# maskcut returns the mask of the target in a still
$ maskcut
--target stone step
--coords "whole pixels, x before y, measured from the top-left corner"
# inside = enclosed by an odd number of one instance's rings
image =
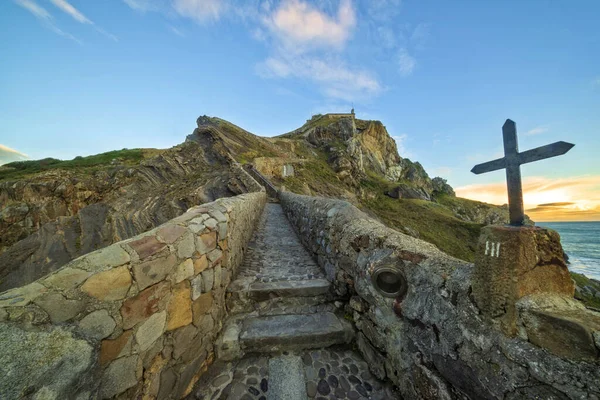
[[[277,351],[327,347],[336,344],[349,343],[353,336],[353,330],[349,323],[330,312],[310,314],[293,314],[247,318],[242,321],[241,330],[239,337],[240,348],[246,352],[273,352]]]
[[[292,355],[282,355],[270,359],[268,363],[269,385],[268,400],[306,400],[307,396],[305,380],[304,366],[301,357]]]
[[[312,297],[328,293],[331,285],[326,279],[313,279],[312,280],[292,281],[288,280],[268,282],[255,282],[250,284],[247,290],[247,294],[248,298],[258,301],[264,301],[276,297]]]

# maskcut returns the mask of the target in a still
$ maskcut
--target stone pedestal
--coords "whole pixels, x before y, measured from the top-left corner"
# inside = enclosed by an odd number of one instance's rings
[[[517,314],[515,303],[521,298],[529,295],[542,293],[555,294],[573,297],[574,287],[565,262],[559,235],[553,230],[537,227],[488,226],[482,229],[477,248],[472,286],[474,299],[485,317],[495,322],[506,335],[513,336],[517,333]]]

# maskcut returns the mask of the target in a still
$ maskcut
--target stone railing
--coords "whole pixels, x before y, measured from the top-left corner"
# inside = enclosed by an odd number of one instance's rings
[[[277,199],[278,197],[278,189],[271,183],[269,179],[268,179],[249,163],[246,167],[246,171],[262,186],[263,186],[267,193],[270,198]]]
[[[517,337],[508,336],[488,322],[478,308],[472,295],[473,265],[448,256],[429,243],[401,234],[372,219],[347,202],[299,195],[282,192],[280,200],[286,214],[306,247],[313,252],[341,299],[347,299],[346,309],[358,330],[357,345],[376,377],[392,379],[406,399],[507,399],[600,399],[600,314],[585,310],[578,302],[567,296],[540,294],[523,297],[516,305],[520,310]],[[551,346],[543,348],[533,344],[532,334],[551,336],[563,328],[575,333],[570,338],[577,346],[568,345],[572,352],[561,352]],[[395,269],[397,280],[387,280],[389,284],[399,283],[395,297],[384,297],[373,280],[376,272]],[[566,315],[586,313],[589,330],[584,329],[574,321],[551,319],[545,321],[539,315],[555,315],[558,310]],[[527,313],[534,305],[540,313]]]
[[[188,394],[194,384],[214,358],[213,345],[226,313],[224,297],[225,291],[239,264],[266,202],[266,193],[262,191],[219,200],[190,209],[184,214],[148,232],[88,254],[74,260],[57,271],[30,284],[0,294],[0,399],[23,398],[48,399],[113,398],[178,399]]]

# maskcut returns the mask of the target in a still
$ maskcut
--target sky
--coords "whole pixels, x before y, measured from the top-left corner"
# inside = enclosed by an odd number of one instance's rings
[[[599,0],[559,1],[319,0],[103,0],[3,0],[0,7],[0,162],[51,157],[65,159],[124,148],[167,148],[182,142],[193,131],[198,115],[220,116],[259,136],[276,136],[301,126],[312,114],[356,110],[357,118],[381,120],[398,145],[400,155],[422,163],[429,175],[445,177],[460,196],[500,204],[507,203],[504,170],[476,176],[470,172],[473,165],[503,156],[501,127],[508,117],[516,122],[521,151],[564,139],[576,146],[564,156],[522,166],[525,207],[534,220],[600,220],[600,30],[598,26]]]

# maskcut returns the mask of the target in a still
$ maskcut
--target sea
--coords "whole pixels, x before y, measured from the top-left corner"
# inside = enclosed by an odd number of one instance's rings
[[[592,279],[600,280],[600,222],[538,222],[536,225],[549,228],[557,231],[560,235],[563,248],[569,257],[569,269],[574,272],[581,273]]]

